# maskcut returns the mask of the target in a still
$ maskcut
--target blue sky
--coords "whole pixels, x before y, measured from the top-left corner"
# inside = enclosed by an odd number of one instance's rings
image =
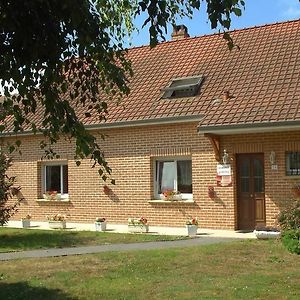
[[[300,4],[299,0],[245,0],[246,6],[241,17],[233,17],[231,29],[238,29],[272,23],[298,19],[300,18]],[[207,21],[207,16],[205,12],[205,7],[203,6],[200,12],[196,12],[192,20],[188,19],[178,20],[177,24],[185,24],[188,28],[189,33],[191,37],[217,32],[210,29],[210,25]],[[143,29],[139,34],[135,34],[132,40],[132,46],[149,45],[149,35],[147,29]],[[170,35],[172,31],[171,25],[170,25],[165,39],[170,40]],[[138,27],[141,27],[142,21],[140,18],[136,23]]]

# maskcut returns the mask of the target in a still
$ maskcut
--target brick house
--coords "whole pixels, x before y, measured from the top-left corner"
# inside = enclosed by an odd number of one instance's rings
[[[73,159],[73,145],[61,141],[56,145],[63,159],[48,162],[40,159],[43,153],[39,148],[39,136],[34,136],[29,133],[19,136],[22,141],[22,156],[15,156],[11,172],[16,175],[26,200],[14,219],[19,219],[23,214],[31,213],[34,220],[44,221],[49,213],[67,213],[69,222],[92,223],[97,216],[107,217],[109,222],[125,224],[128,217],[145,216],[151,225],[183,226],[188,215],[200,218],[200,227],[227,229],[251,229],[260,224],[273,225],[278,211],[290,204],[292,186],[300,182],[300,58],[300,20],[292,21],[233,31],[231,35],[240,48],[229,51],[221,36],[215,34],[199,37],[189,38],[185,26],[174,29],[172,41],[162,43],[153,49],[145,46],[131,49],[129,53],[135,75],[130,82],[131,94],[119,105],[109,103],[109,116],[106,124],[97,124],[94,119],[86,119],[86,126],[100,139],[100,131],[108,135],[107,139],[101,143],[116,180],[116,186],[109,185],[109,194],[103,192],[103,184],[87,159],[78,168]],[[181,192],[182,200],[168,201],[161,199],[161,193],[167,188]],[[52,188],[61,192],[61,201],[46,201],[42,195]]]

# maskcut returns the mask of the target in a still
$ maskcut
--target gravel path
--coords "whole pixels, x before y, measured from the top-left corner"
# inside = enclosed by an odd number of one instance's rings
[[[112,251],[129,251],[142,250],[163,249],[204,245],[227,242],[235,241],[240,239],[234,238],[212,237],[197,237],[185,240],[171,241],[146,242],[142,243],[118,244],[114,244],[93,246],[89,246],[66,248],[54,248],[42,250],[33,250],[17,252],[0,253],[0,261],[28,258],[58,257],[60,256],[77,255],[88,254],[105,252]]]

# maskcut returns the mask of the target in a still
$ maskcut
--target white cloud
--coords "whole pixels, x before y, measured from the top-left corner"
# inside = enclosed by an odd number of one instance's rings
[[[289,7],[284,13],[285,15],[293,18],[298,17],[300,17],[300,9],[295,8],[293,7]]]
[[[300,4],[299,0],[279,0],[278,2],[278,6],[281,11],[281,14],[286,17],[294,19],[295,18],[299,18],[300,16]]]

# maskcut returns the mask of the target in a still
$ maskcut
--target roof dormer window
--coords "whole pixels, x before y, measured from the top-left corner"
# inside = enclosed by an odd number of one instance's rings
[[[202,82],[204,78],[202,75],[198,75],[200,76],[195,76],[180,78],[173,79],[169,86],[163,89],[164,93],[161,98],[175,98],[188,97],[195,96],[197,93]]]

